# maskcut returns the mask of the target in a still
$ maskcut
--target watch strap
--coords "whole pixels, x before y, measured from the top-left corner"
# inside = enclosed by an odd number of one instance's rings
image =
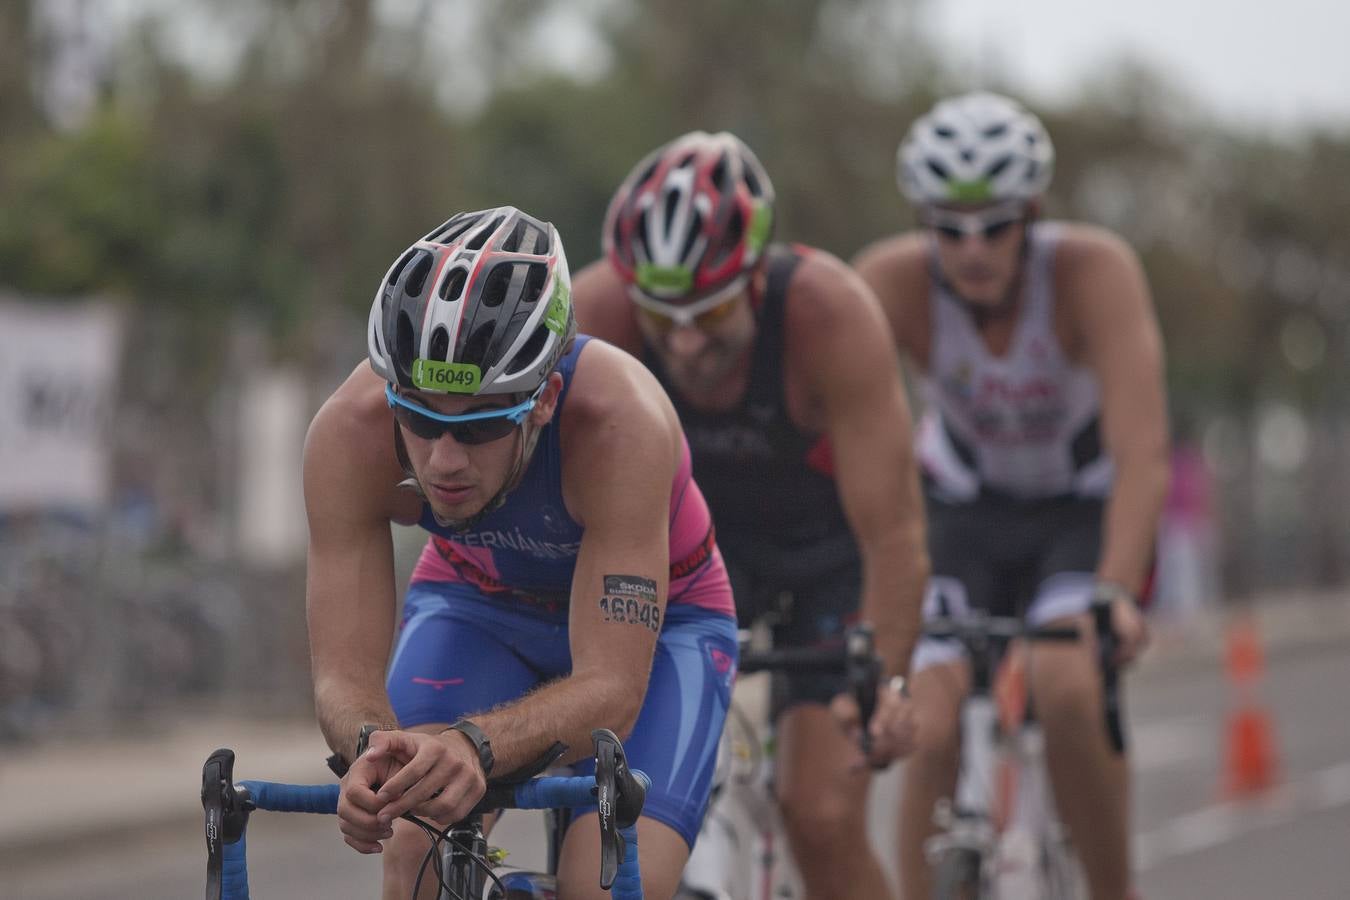
[[[441,732],[443,734],[449,731],[457,731],[465,735],[475,747],[485,777],[491,773],[495,760],[490,741],[484,732],[474,723],[467,719],[460,719]]]

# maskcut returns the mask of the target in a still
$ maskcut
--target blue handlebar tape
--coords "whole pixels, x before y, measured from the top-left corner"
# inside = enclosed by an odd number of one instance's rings
[[[221,900],[249,900],[249,893],[246,856],[246,836],[242,835],[237,842],[223,845],[221,890]]]
[[[299,785],[253,781],[241,781],[240,785],[248,789],[257,807],[264,810],[286,812],[301,812],[334,814],[337,809],[339,794],[339,784]]]

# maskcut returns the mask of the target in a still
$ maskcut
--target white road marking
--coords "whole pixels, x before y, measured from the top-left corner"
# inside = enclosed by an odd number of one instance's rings
[[[1350,804],[1350,761],[1345,761],[1310,774],[1248,801],[1224,802],[1174,818],[1157,827],[1135,834],[1135,869],[1140,872],[1149,870],[1171,859],[1205,851],[1252,833],[1286,824],[1309,812],[1321,812]]]

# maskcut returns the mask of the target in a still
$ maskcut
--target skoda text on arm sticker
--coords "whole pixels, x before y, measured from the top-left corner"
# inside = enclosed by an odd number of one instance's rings
[[[633,575],[605,575],[604,580],[604,594],[598,603],[605,621],[610,622],[645,626],[654,633],[659,633],[661,624],[661,612],[657,596],[657,585],[655,580]]]
[[[418,358],[414,361],[411,376],[414,385],[419,389],[447,393],[459,393],[472,394],[477,392],[481,382],[481,371],[478,366],[470,363],[452,363]]]

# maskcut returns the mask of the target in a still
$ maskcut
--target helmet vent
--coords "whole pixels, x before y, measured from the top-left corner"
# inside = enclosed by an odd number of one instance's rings
[[[437,326],[432,333],[428,350],[428,358],[437,361],[448,361],[449,351],[449,335],[445,326]]]
[[[1012,156],[1005,155],[999,158],[987,171],[986,176],[992,179],[997,178],[1001,173],[1005,171],[1012,162]]]
[[[548,267],[542,263],[529,263],[523,293],[521,299],[522,303],[534,303],[540,299],[548,276]]]
[[[946,140],[952,139],[956,137],[956,131],[948,126],[936,126],[933,132],[936,136]]]
[[[507,252],[516,252],[526,254],[535,254],[540,252],[544,249],[540,245],[544,236],[542,231],[535,225],[521,218],[517,223],[511,233],[503,243],[501,249]]]
[[[644,169],[641,174],[631,182],[635,185],[644,185],[652,178],[660,161],[659,158],[653,160],[651,164]]]
[[[719,158],[717,163],[710,172],[710,178],[719,191],[726,191],[728,157],[724,154]]]
[[[390,286],[396,285],[403,271],[411,260],[416,256],[419,251],[416,247],[408,249],[399,259],[391,270],[387,278],[386,284]]]
[[[410,383],[412,361],[415,355],[414,325],[411,317],[407,311],[401,310],[398,315],[397,325],[396,329],[394,363],[396,373],[401,383]]]
[[[459,361],[475,364],[486,370],[491,367],[487,358],[489,344],[495,330],[494,322],[486,322],[474,328],[465,342],[459,354]]]
[[[488,308],[495,308],[500,306],[505,300],[518,268],[524,268],[524,264],[503,262],[492,268],[485,279],[480,300],[481,305]]]
[[[761,197],[764,193],[763,188],[753,170],[754,166],[744,166],[742,176],[752,196],[757,197]]]
[[[663,230],[668,232],[672,225],[675,213],[679,204],[680,197],[676,191],[667,190],[665,193],[665,200],[663,212]]]
[[[404,283],[404,291],[407,296],[416,298],[421,296],[433,262],[432,254],[420,248],[417,252],[417,259],[413,264]]]
[[[433,243],[447,243],[446,239],[448,235],[453,229],[457,217],[453,217],[448,220],[426,235],[422,240]]]
[[[740,244],[744,233],[744,217],[739,209],[734,209],[729,219],[722,239],[716,248],[715,258],[710,262],[713,267],[720,266]]]
[[[538,361],[538,357],[545,347],[549,333],[548,329],[542,323],[534,332],[526,343],[515,356],[505,374],[514,375],[524,370]]]
[[[438,296],[443,301],[453,302],[460,299],[469,272],[465,267],[456,266],[450,270],[441,283]]]
[[[480,228],[475,236],[468,241],[466,245],[466,249],[473,251],[481,250],[491,236],[503,221],[503,217],[497,217],[488,224]]]
[[[950,177],[947,169],[935,160],[930,158],[925,161],[927,168],[940,179],[946,180]]]
[[[992,125],[983,130],[982,135],[988,139],[995,139],[1003,137],[1008,131],[1009,127],[1006,122]]]
[[[697,239],[704,229],[704,220],[702,215],[695,211],[692,216],[693,221],[687,232],[682,246],[680,252],[680,260],[686,260],[691,252]]]

